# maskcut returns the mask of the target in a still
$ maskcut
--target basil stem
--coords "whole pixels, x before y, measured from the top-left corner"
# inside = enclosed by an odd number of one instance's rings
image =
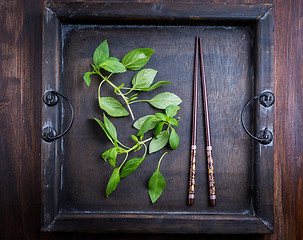
[[[102,97],[101,96],[100,93],[101,86],[104,81],[105,81],[111,85],[119,94],[123,99],[124,100],[129,111],[133,120],[135,120],[134,115],[131,108],[130,108],[127,98],[125,96],[116,85],[112,83],[109,79],[113,73],[111,73],[108,77],[104,77],[100,72],[101,71],[96,71],[96,73],[100,75],[103,80],[100,84],[99,86],[98,93],[98,98]]]

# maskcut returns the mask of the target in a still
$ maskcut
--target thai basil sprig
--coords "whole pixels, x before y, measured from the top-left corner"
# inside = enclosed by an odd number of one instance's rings
[[[106,163],[107,159],[111,165],[114,169],[112,174],[109,180],[107,185],[106,192],[107,197],[114,191],[119,183],[121,178],[127,177],[130,174],[137,169],[138,166],[142,163],[146,156],[147,151],[146,142],[150,141],[152,138],[147,139],[142,141],[142,138],[138,139],[136,136],[132,135],[133,140],[136,142],[132,147],[128,147],[121,143],[118,139],[116,128],[104,114],[104,122],[96,118],[93,118],[101,127],[110,141],[113,145],[113,147],[107,150],[102,154],[102,157]],[[134,158],[128,160],[128,154],[133,151],[139,151],[143,145],[145,149],[143,156]],[[125,157],[122,163],[118,167],[116,160],[118,155],[125,154]]]
[[[174,118],[180,108],[178,105],[183,101],[178,96],[170,92],[164,92],[160,93],[148,100],[138,99],[138,92],[149,92],[154,90],[163,85],[173,83],[168,81],[159,81],[154,84],[153,83],[158,71],[149,68],[142,69],[148,62],[154,51],[149,48],[142,48],[133,50],[124,56],[122,61],[114,57],[110,57],[107,39],[98,46],[94,52],[93,57],[92,71],[86,73],[83,77],[88,87],[91,83],[91,75],[97,75],[101,77],[101,81],[98,88],[98,100],[100,108],[113,117],[119,117],[126,116],[130,114],[134,120],[134,116],[130,105],[137,102],[147,102],[156,108],[165,110],[165,113],[157,113],[153,115],[148,115],[139,119],[134,123],[134,127],[139,130],[137,136],[133,135],[131,136],[134,142],[133,146],[128,147],[121,143],[118,138],[116,128],[104,113],[103,122],[97,118],[93,118],[101,127],[113,145],[113,147],[107,150],[102,154],[102,158],[114,168],[106,188],[106,196],[108,197],[117,187],[121,178],[127,177],[139,167],[141,163],[145,160],[148,148],[150,154],[159,151],[169,143],[171,149],[176,149],[179,144],[179,138],[174,128],[179,126],[179,119]],[[166,153],[165,152],[160,159],[156,170],[150,179],[148,185],[150,198],[153,203],[160,197],[165,187],[165,180],[159,170],[161,161]],[[131,87],[126,87],[124,82],[118,87],[111,78],[115,74],[126,72],[127,70],[140,71],[135,74],[131,82]],[[111,97],[101,97],[101,90],[103,83],[107,83],[113,87],[114,93],[122,98],[127,109],[116,99]],[[144,146],[144,153],[137,157],[128,159],[129,153],[138,151]],[[153,129],[156,136],[143,140],[144,133]],[[118,164],[117,159],[118,155],[125,155],[122,163]],[[145,145],[150,142],[149,146]],[[102,71],[105,70],[107,74]]]
[[[124,82],[120,86],[116,86],[110,78],[114,74],[126,72],[127,69],[136,71],[144,67],[147,63],[155,50],[148,48],[142,48],[133,50],[124,56],[121,63],[118,58],[110,57],[107,40],[105,40],[97,47],[93,55],[94,64],[91,64],[93,71],[88,72],[87,71],[83,77],[87,85],[90,86],[91,82],[91,75],[95,74],[100,76],[102,80],[99,85],[98,92],[98,100],[100,108],[104,110],[109,116],[118,117],[126,116],[130,114],[134,120],[134,115],[130,106],[130,104],[137,102],[147,102],[156,108],[160,109],[164,109],[169,105],[179,105],[182,101],[178,96],[170,92],[161,93],[148,100],[137,100],[138,93],[130,94],[134,91],[149,92],[163,85],[173,83],[168,81],[160,81],[152,85],[152,84],[157,73],[157,71],[153,69],[143,69],[135,74],[131,82],[133,86],[130,88],[126,87]],[[114,92],[122,98],[128,110],[126,110],[120,102],[114,98],[110,97],[101,97],[101,88],[103,83],[106,82],[114,88]],[[101,72],[102,69],[106,70],[109,74],[104,76]],[[122,91],[128,91],[123,93]]]
[[[113,145],[113,147],[107,150],[102,154],[102,158],[107,162],[107,160],[114,169],[107,185],[106,192],[107,197],[115,190],[121,179],[126,177],[136,170],[145,159],[147,152],[147,148],[146,144],[150,141],[149,148],[149,153],[153,153],[162,149],[168,142],[172,149],[176,149],[179,144],[179,138],[175,130],[172,126],[179,126],[178,121],[174,117],[180,108],[174,105],[170,105],[165,110],[166,114],[158,113],[138,119],[134,124],[135,128],[139,129],[137,136],[131,134],[131,136],[135,143],[132,147],[128,147],[121,143],[118,139],[116,128],[104,114],[103,122],[97,118],[93,118],[101,127]],[[160,197],[164,189],[163,184],[159,183],[161,179],[162,183],[164,178],[159,171],[159,164],[157,170],[151,179],[159,178],[159,181],[151,180],[148,185],[151,201],[154,202]],[[144,152],[142,156],[132,158],[128,160],[128,154],[133,151],[135,152],[140,150],[144,146]],[[143,140],[144,133],[155,128],[155,136],[147,139]],[[117,164],[117,155],[126,154],[121,164]],[[164,125],[168,126],[166,130],[162,131]],[[161,162],[162,156],[160,160]]]
[[[177,113],[180,107],[175,105],[170,105],[165,108],[165,114],[161,113],[157,113],[153,115],[148,115],[141,118],[136,121],[133,126],[139,130],[137,136],[141,136],[148,131],[154,129],[155,136],[154,136],[149,145],[149,153],[153,153],[158,151],[164,147],[168,142],[172,149],[176,149],[179,144],[179,137],[174,128],[179,126],[180,117],[177,121],[174,117]],[[167,128],[163,130],[166,124]]]

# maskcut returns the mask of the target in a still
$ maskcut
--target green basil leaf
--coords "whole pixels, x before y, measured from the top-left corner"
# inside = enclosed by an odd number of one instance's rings
[[[160,121],[154,116],[150,116],[152,117],[149,117],[145,120],[140,129],[138,133],[137,132],[137,136],[141,136],[142,135],[148,131],[154,128],[155,128],[156,124]]]
[[[146,64],[149,60],[154,51],[153,49],[147,48],[142,48],[140,49],[136,49],[130,52],[124,56],[122,60],[122,64],[128,69],[133,70],[138,70],[145,66]]]
[[[123,82],[121,85],[114,89],[114,92],[118,95],[121,93],[117,92],[123,87],[124,87],[125,84]]]
[[[173,93],[169,92],[164,92],[155,96],[150,100],[148,100],[149,103],[156,108],[160,109],[164,109],[168,106],[171,105],[179,105],[182,101],[178,96]]]
[[[134,125],[133,123],[133,127],[134,127],[138,130],[140,130],[141,127],[145,121],[148,117],[152,117],[154,115],[147,115],[143,117],[142,117],[135,121]]]
[[[135,97],[139,94],[137,93],[128,98],[128,102],[132,101],[138,98],[139,97]]]
[[[108,159],[109,159],[110,155],[110,153],[111,149],[108,149],[110,150],[106,150],[102,155],[102,159],[103,158],[106,163]]]
[[[136,142],[139,142],[138,138],[136,137],[138,136],[132,135],[131,134],[132,139]]]
[[[115,147],[115,149],[114,147],[110,153],[109,161],[112,166],[115,167],[117,155],[118,153],[118,149],[120,148]]]
[[[104,123],[100,120],[96,118],[91,118],[93,119],[100,125],[103,130],[110,141],[114,144],[114,141],[106,128]]]
[[[143,69],[136,74],[132,80],[133,89],[138,90],[139,90],[142,88],[149,88],[152,83],[157,73],[157,71],[152,69]]]
[[[119,90],[123,87],[124,87],[125,84],[123,82],[121,85],[117,87]]]
[[[120,117],[129,115],[128,111],[124,108],[120,102],[115,99],[111,97],[99,97],[99,104],[100,108],[104,110],[108,114],[113,117]]]
[[[93,60],[96,66],[98,66],[104,61],[109,58],[109,47],[107,41],[108,40],[105,40],[98,46],[94,52],[93,56]]]
[[[90,86],[91,81],[90,77],[92,74],[96,74],[93,72],[86,72],[84,76],[83,77],[84,80],[88,87],[89,86]]]
[[[159,134],[157,138],[154,137],[151,141],[149,145],[149,152],[150,154],[158,151],[164,147],[167,143],[169,139],[169,133],[168,129],[164,131],[163,131]]]
[[[109,160],[110,164],[114,167],[115,167],[117,155],[119,150],[119,147],[116,147],[112,148],[106,151],[102,154],[102,157],[104,160],[105,161]]]
[[[108,59],[116,61],[119,61],[120,63],[120,59],[113,57],[109,57]]]
[[[90,64],[95,72],[99,71],[98,70],[98,68],[92,64]]]
[[[169,118],[167,119],[168,123],[169,123],[174,126],[179,127],[179,125],[176,119],[172,118]]]
[[[127,177],[129,175],[137,169],[139,165],[143,162],[145,158],[133,158],[129,160],[128,160],[125,164],[121,172],[121,178]]]
[[[108,58],[99,65],[102,68],[109,72],[114,73],[120,73],[125,72],[127,71],[123,64],[119,62],[120,61],[113,58]]]
[[[165,121],[166,119],[166,115],[162,113],[156,113],[155,116],[157,118],[160,120]]]
[[[117,140],[117,132],[115,127],[106,116],[107,115],[103,114],[104,118],[104,124],[108,132],[116,144]]]
[[[164,189],[165,189],[166,183],[165,179],[161,173],[160,174],[159,167],[153,174],[150,179],[148,184],[149,194],[152,204],[153,203],[160,197]]]
[[[179,139],[178,135],[174,129],[173,128],[169,138],[169,143],[172,149],[176,149],[178,147],[179,143]]]
[[[130,98],[129,97],[128,102],[136,100],[138,97],[135,96]]]
[[[108,197],[116,188],[120,181],[120,177],[119,170],[120,170],[119,168],[115,168],[113,171],[113,172],[108,182],[106,190],[106,196]]]
[[[164,122],[161,122],[157,123],[157,124],[155,128],[155,137],[158,138],[158,136],[161,132],[164,124],[166,123]]]
[[[139,151],[142,147],[143,145],[142,144],[138,146],[134,151],[135,152]],[[142,134],[142,136],[143,136],[143,135]]]
[[[144,88],[136,89],[134,90],[141,91],[149,92],[165,84],[169,84],[173,82],[165,81],[160,81],[151,86],[147,88]]]
[[[174,117],[177,113],[180,108],[179,106],[174,105],[170,105],[165,108],[165,112],[168,117]]]

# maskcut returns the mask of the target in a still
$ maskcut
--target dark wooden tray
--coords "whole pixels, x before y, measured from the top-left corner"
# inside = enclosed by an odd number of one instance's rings
[[[53,2],[45,5],[43,29],[43,66],[42,93],[55,90],[65,95],[73,104],[75,111],[75,121],[69,132],[62,138],[50,143],[42,141],[41,159],[42,167],[43,216],[42,231],[121,232],[194,233],[273,233],[273,142],[267,145],[258,144],[246,134],[241,125],[240,116],[242,108],[251,97],[266,90],[273,91],[273,20],[272,5],[228,5],[141,3],[115,4]],[[174,151],[166,149],[169,153],[160,166],[168,184],[161,197],[155,204],[151,204],[148,196],[147,181],[155,169],[161,152],[148,156],[137,171],[127,178],[121,181],[117,189],[108,199],[105,195],[105,189],[112,170],[108,163],[104,162],[99,156],[111,146],[100,128],[89,117],[102,118],[102,112],[98,107],[96,96],[99,81],[96,77],[88,89],[82,78],[83,74],[90,70],[93,50],[105,39],[109,42],[111,55],[120,58],[132,49],[144,47],[154,48],[155,52],[147,66],[158,70],[157,81],[174,81],[172,85],[164,86],[152,92],[140,95],[147,99],[163,91],[172,91],[183,99],[179,113],[181,121],[177,131],[181,137],[178,149]],[[217,207],[208,207],[208,188],[204,147],[205,143],[201,93],[199,97],[198,135],[196,199],[193,207],[187,204],[190,151],[193,80],[194,36],[201,36],[203,42],[208,90],[210,118],[213,142],[217,199]],[[61,103],[54,107],[42,106],[42,127],[51,126],[63,133],[70,119],[68,105]],[[248,109],[244,117],[248,127],[256,132],[265,127],[273,131],[274,107],[263,108],[257,104],[252,109]],[[118,128],[118,134],[126,144],[131,141],[130,135],[137,132],[130,127],[131,117],[111,119]],[[158,111],[140,102],[133,107],[136,118]],[[115,77],[115,82],[130,81],[134,73],[130,72]],[[103,90],[102,96],[109,96],[110,88]]]

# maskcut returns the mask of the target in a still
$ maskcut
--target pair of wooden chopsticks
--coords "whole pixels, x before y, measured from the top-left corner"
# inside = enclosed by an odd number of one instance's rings
[[[206,150],[208,171],[209,193],[209,202],[210,206],[215,206],[216,204],[215,182],[214,177],[214,166],[213,162],[212,149],[210,128],[208,108],[208,104],[206,82],[204,64],[202,44],[200,37],[195,37],[195,50],[194,73],[194,80],[193,103],[192,131],[191,159],[190,162],[190,178],[189,185],[188,204],[194,204],[195,194],[195,186],[196,164],[196,160],[197,138],[197,118],[198,96],[198,55],[200,55],[200,68],[202,80],[202,93],[204,112],[205,127],[206,141]]]

